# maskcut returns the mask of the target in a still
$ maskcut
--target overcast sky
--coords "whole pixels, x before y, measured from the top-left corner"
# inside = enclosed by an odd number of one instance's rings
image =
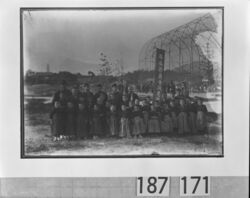
[[[57,72],[61,70],[66,70],[75,73],[79,72],[85,74],[90,70],[96,71],[101,51],[113,60],[122,58],[125,71],[130,71],[138,69],[138,57],[143,44],[153,37],[193,20],[209,12],[213,14],[216,10],[195,9],[189,10],[182,10],[177,10],[82,10],[74,11],[70,10],[52,11],[25,11],[23,15],[24,33],[24,70],[31,69],[37,71],[46,71],[46,65],[49,64],[52,72]]]

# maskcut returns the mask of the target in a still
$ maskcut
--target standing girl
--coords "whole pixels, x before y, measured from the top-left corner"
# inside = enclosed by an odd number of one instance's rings
[[[180,104],[178,118],[178,133],[181,134],[185,134],[189,132],[190,131],[189,128],[188,123],[187,110],[186,108],[184,99],[180,99]]]
[[[169,110],[171,117],[173,125],[173,130],[176,131],[178,130],[177,114],[178,113],[177,108],[174,101],[172,100],[171,99],[169,106]]]
[[[201,99],[198,100],[197,109],[197,123],[196,121],[197,126],[197,130],[200,132],[206,132],[207,128],[207,120],[206,116],[207,112],[207,109],[205,105],[203,105],[203,103]]]
[[[69,101],[67,103],[67,107],[66,114],[67,112],[66,128],[66,133],[67,139],[73,139],[75,136],[75,109],[73,102]]]
[[[161,125],[161,129],[163,133],[173,133],[173,124],[171,116],[170,110],[168,106],[168,104],[164,104],[164,109],[162,117]]]
[[[98,139],[96,138],[102,135],[104,131],[103,120],[105,114],[104,113],[102,110],[100,105],[95,104],[93,108],[92,117],[92,121],[91,134],[93,138],[94,139]]]
[[[118,136],[119,124],[118,112],[116,106],[112,104],[110,107],[109,119],[109,123],[110,133],[112,137]]]
[[[197,121],[196,110],[196,104],[195,102],[191,102],[188,98],[186,101],[187,103],[188,119],[188,123],[190,128],[190,132],[195,134],[196,132],[197,134],[197,126],[196,119]]]
[[[87,133],[88,117],[89,116],[86,105],[83,103],[79,103],[78,106],[77,118],[76,123],[76,135],[78,139],[84,139],[86,138],[88,134]]]
[[[149,119],[149,123],[148,132],[151,133],[159,133],[161,132],[160,125],[160,112],[157,111],[155,105],[152,104],[150,107],[151,109],[150,108]]]
[[[60,136],[61,135],[63,134],[63,130],[64,116],[64,110],[61,105],[59,101],[55,101],[54,103],[54,107],[51,113],[50,114],[50,119],[52,120],[52,124],[51,129],[52,127],[52,133],[53,141],[58,141]]]
[[[132,113],[133,125],[133,131],[132,133],[135,138],[139,137],[140,138],[142,133],[144,133],[145,128],[144,130],[143,117],[141,110],[140,112],[140,108],[137,104],[136,106],[135,104],[134,109]]]
[[[145,129],[145,133],[149,132],[148,131],[148,127],[149,117],[150,107],[147,102],[147,100],[143,100],[141,110],[142,110],[144,125]]]
[[[119,137],[124,137],[129,138],[131,137],[130,133],[129,120],[129,111],[127,107],[128,106],[122,105],[121,108],[122,111],[121,112],[120,126],[120,130]]]

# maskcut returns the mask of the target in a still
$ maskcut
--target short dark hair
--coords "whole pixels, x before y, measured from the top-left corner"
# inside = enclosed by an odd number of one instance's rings
[[[115,83],[111,85],[113,86],[111,87],[117,87],[117,84]]]

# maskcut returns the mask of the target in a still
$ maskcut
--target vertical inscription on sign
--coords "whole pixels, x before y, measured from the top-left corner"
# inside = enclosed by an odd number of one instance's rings
[[[165,50],[157,48],[156,47],[156,52],[155,69],[155,74],[154,78],[155,82],[154,99],[154,101],[159,100],[161,100],[162,94],[163,75],[164,71],[164,66],[165,54]]]
[[[170,178],[168,177],[138,177],[137,180],[137,196],[169,196],[169,188]]]
[[[187,177],[185,176],[180,178],[180,195],[183,196],[200,196],[209,195],[210,187],[210,178],[207,176],[202,176],[204,177],[199,176],[195,176]]]

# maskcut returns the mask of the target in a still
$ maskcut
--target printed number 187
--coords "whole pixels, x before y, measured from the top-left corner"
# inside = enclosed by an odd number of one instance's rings
[[[138,177],[137,180],[137,196],[168,196],[169,194],[169,177]]]

